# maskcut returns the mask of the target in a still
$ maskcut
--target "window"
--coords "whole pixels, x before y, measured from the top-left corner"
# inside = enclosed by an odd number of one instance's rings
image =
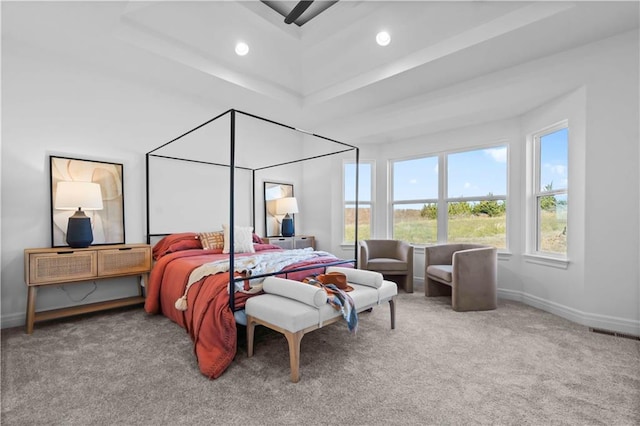
[[[393,214],[393,225],[392,234],[394,239],[398,239],[413,243],[437,243],[437,236],[438,183],[438,156],[419,158],[392,162],[393,190],[393,200],[392,204]]]
[[[359,165],[358,188],[358,240],[369,239],[371,235],[373,200],[373,162],[367,161],[360,161]],[[344,165],[344,191],[343,195],[344,205],[344,217],[343,221],[344,225],[343,238],[343,243],[355,243],[355,216],[356,210],[355,206],[356,182],[356,164],[352,162],[346,162]]]
[[[566,257],[567,253],[568,170],[568,128],[566,122],[533,135],[534,151],[534,176],[533,180],[534,186],[531,207],[535,225],[535,237],[533,246],[535,253],[557,255]]]
[[[490,245],[500,248],[506,248],[506,205],[507,183],[507,149],[505,145],[492,148],[447,154],[447,242],[452,243],[467,242]]]
[[[434,244],[440,242],[470,242],[494,245],[499,248],[506,248],[507,146],[501,145],[488,148],[468,151],[443,153],[433,156],[392,162],[392,180],[393,238],[420,244]]]

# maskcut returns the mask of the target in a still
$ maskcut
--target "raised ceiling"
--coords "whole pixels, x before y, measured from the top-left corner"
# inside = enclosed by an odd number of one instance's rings
[[[329,136],[354,143],[383,142],[522,113],[559,94],[563,88],[550,85],[548,90],[528,87],[527,83],[509,82],[496,86],[496,78],[503,70],[623,32],[638,28],[638,2],[442,1],[341,1],[332,3],[303,25],[285,25],[282,14],[260,1],[56,2],[2,2],[2,36],[50,52],[68,61],[96,66],[115,75],[155,85],[211,105],[243,109],[301,127],[321,130]],[[375,43],[375,34],[384,29],[392,35],[391,45],[382,48]],[[240,39],[250,46],[249,55],[238,57],[233,48]],[[298,2],[270,2],[288,4],[289,11]]]

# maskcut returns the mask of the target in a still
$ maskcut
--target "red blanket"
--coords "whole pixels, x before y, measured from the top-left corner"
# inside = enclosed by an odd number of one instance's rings
[[[184,293],[191,271],[204,263],[227,258],[229,256],[206,250],[186,250],[169,254],[159,259],[154,266],[146,290],[145,310],[149,313],[161,313],[187,330],[194,343],[194,349],[201,372],[209,378],[217,378],[223,373],[233,360],[237,347],[237,330],[234,316],[229,306],[229,276],[228,272],[207,276],[198,283],[191,286],[187,295],[188,308],[185,312],[175,308],[175,303]],[[289,266],[285,270],[337,261],[334,256],[324,256],[310,261],[302,262]],[[317,269],[289,273],[288,278],[300,280],[307,276],[324,272],[321,266]],[[236,291],[234,300],[236,309],[242,308],[250,295]],[[236,258],[252,254],[236,254]]]

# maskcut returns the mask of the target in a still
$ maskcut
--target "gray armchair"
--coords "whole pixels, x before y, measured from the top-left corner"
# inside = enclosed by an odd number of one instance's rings
[[[497,309],[497,251],[495,247],[473,244],[445,244],[425,248],[425,296],[429,297],[438,296],[451,296],[453,311],[476,311]]]
[[[403,241],[395,240],[361,240],[359,243],[359,249],[358,264],[360,269],[375,271],[381,273],[386,278],[395,281],[395,278],[400,278],[399,286],[403,287],[407,293],[413,293],[413,259],[414,251],[413,246]]]

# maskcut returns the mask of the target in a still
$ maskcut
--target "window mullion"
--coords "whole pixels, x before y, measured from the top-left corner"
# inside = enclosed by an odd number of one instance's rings
[[[438,201],[437,205],[438,209],[437,222],[437,239],[438,243],[446,243],[447,239],[448,213],[448,204],[447,195],[448,195],[447,157],[444,153],[438,154]]]

